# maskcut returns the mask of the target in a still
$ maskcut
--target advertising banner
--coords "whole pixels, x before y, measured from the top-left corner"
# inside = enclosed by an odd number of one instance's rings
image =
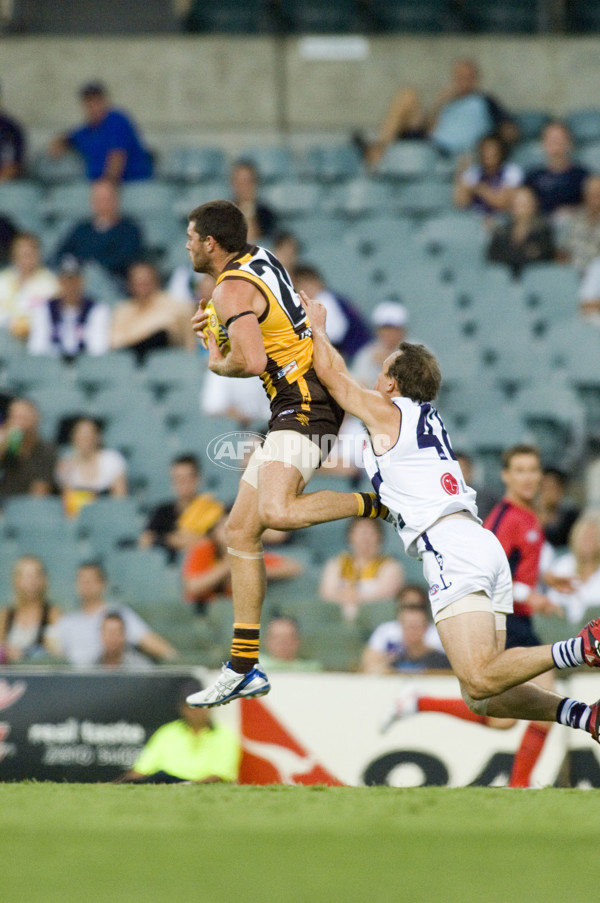
[[[147,739],[161,725],[177,717],[177,701],[181,687],[190,676],[189,672],[147,672],[132,674],[27,671],[3,669],[0,678],[0,782],[27,779],[79,782],[109,782],[131,767]]]

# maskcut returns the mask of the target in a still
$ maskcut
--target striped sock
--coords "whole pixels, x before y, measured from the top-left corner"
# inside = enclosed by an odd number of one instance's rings
[[[572,698],[566,697],[561,700],[558,707],[556,717],[556,721],[560,724],[571,727],[575,729],[588,730],[591,713],[591,707]]]
[[[386,517],[388,513],[388,507],[382,504],[378,496],[375,492],[355,492],[354,495],[357,499],[358,503],[358,508],[357,517],[368,518]]]
[[[583,637],[575,637],[563,641],[555,642],[552,646],[552,655],[555,665],[559,669],[563,669],[574,668],[584,664],[583,645]]]
[[[258,663],[260,624],[233,623],[234,628],[230,659],[230,666],[236,673],[248,673]]]

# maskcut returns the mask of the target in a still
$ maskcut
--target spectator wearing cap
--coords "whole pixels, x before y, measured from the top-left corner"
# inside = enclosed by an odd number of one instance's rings
[[[70,360],[83,352],[98,356],[108,351],[110,342],[110,313],[107,305],[98,303],[83,294],[83,281],[79,261],[73,255],[65,255],[60,261],[58,274],[59,278],[59,290],[56,296],[45,304],[35,308],[32,315],[31,328],[28,344],[28,351],[35,355],[61,356]]]
[[[23,176],[25,149],[25,139],[24,132],[20,124],[6,114],[0,105],[0,182],[14,179]],[[1,87],[0,89],[0,102],[1,104]]]
[[[142,180],[152,178],[152,156],[143,146],[136,127],[128,115],[122,111],[111,107],[105,86],[99,82],[93,82],[83,86],[80,91],[80,98],[83,106],[85,121],[84,125],[57,137],[50,144],[49,151],[52,156],[59,156],[71,149],[78,151],[84,158],[88,180],[104,178],[114,182]]]
[[[52,271],[43,265],[40,254],[40,245],[38,237],[31,233],[19,233],[13,240],[10,253],[11,261],[10,265],[0,272],[0,326],[10,330],[16,337],[24,341],[29,335],[32,312],[38,307],[44,304],[58,292],[59,286],[56,276]]]
[[[370,388],[374,386],[384,361],[391,354],[398,349],[399,343],[405,340],[408,321],[408,311],[401,303],[389,300],[379,303],[372,312],[371,323],[375,331],[375,339],[363,347],[355,357],[352,368],[352,375],[364,385]]]
[[[72,254],[82,263],[93,261],[100,265],[112,276],[124,281],[129,267],[142,256],[142,238],[140,228],[134,220],[121,214],[118,187],[108,179],[99,179],[92,184],[90,192],[90,203],[92,216],[77,223],[61,244],[56,254],[56,259],[60,260],[65,254]]]

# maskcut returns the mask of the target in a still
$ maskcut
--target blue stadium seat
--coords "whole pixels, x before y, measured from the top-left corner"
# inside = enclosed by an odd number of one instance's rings
[[[123,292],[118,286],[116,282],[106,270],[94,261],[89,261],[83,266],[82,270],[84,281],[84,287],[87,294],[96,301],[113,306],[123,297]]]
[[[416,232],[414,238],[416,243],[429,250],[439,251],[445,248],[453,248],[458,245],[482,248],[489,241],[489,237],[484,228],[480,217],[468,212],[447,212],[431,218],[424,222]]]
[[[44,496],[40,497],[26,496],[16,496],[6,499],[4,505],[4,519],[3,530],[8,537],[26,536],[29,529],[33,525],[40,530],[46,530],[50,532],[60,529],[64,522],[64,512],[61,500],[55,496]]]
[[[121,601],[134,605],[140,603],[147,607],[157,605],[181,604],[182,594],[178,570],[167,565],[163,552],[158,549],[135,549],[117,550],[113,549],[105,560],[112,586],[117,587]]]

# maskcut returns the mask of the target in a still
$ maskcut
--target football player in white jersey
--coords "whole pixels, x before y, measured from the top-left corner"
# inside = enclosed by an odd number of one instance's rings
[[[404,342],[385,361],[373,391],[365,388],[351,377],[343,360],[330,343],[325,332],[326,311],[322,305],[301,293],[302,303],[313,327],[313,365],[318,377],[341,407],[361,420],[365,427],[365,467],[381,500],[390,510],[390,516],[409,555],[422,559],[433,614],[444,649],[459,680],[463,697],[473,712],[493,717],[553,721],[587,731],[600,743],[600,701],[589,705],[539,687],[531,679],[554,668],[600,667],[600,618],[590,622],[578,636],[542,647],[505,649],[506,614],[512,610],[512,579],[506,555],[494,534],[483,528],[477,514],[475,492],[465,484],[441,418],[433,406],[442,378],[436,359],[424,346]]]

